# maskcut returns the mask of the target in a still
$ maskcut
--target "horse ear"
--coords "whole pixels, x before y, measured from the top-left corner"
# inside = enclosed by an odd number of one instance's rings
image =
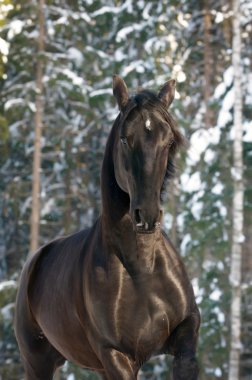
[[[120,110],[121,110],[125,107],[128,102],[129,98],[128,90],[126,85],[124,81],[120,76],[116,75],[114,75],[113,78],[113,93],[116,99]]]
[[[165,106],[167,108],[169,107],[172,102],[174,98],[175,94],[176,81],[174,79],[170,79],[162,86],[158,94],[158,96]]]

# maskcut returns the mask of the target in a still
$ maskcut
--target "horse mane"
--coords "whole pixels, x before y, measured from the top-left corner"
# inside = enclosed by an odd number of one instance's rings
[[[174,177],[176,170],[175,166],[174,161],[175,156],[179,148],[185,145],[185,139],[178,129],[177,125],[175,121],[171,115],[165,107],[162,102],[157,95],[157,94],[152,91],[148,90],[142,90],[130,98],[128,103],[126,107],[123,111],[123,113],[120,113],[115,121],[114,125],[115,127],[124,122],[127,118],[131,111],[136,108],[144,108],[151,112],[153,110],[158,110],[158,111],[166,121],[170,127],[173,133],[174,139],[172,144],[169,150],[169,155],[167,165],[163,182],[161,189],[161,201],[163,201],[165,197],[166,193],[166,189],[170,179]]]

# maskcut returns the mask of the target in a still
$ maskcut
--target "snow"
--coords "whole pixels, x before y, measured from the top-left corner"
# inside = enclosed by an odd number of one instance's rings
[[[28,102],[28,105],[31,111],[35,113],[36,111],[36,106],[34,102]]]
[[[210,299],[214,301],[219,301],[222,294],[222,292],[218,289],[216,288],[209,296]]]
[[[117,62],[120,62],[126,59],[127,57],[123,52],[122,50],[118,49],[115,51],[114,58]]]
[[[23,215],[24,215],[28,208],[30,207],[32,200],[31,196],[27,197],[25,201],[22,205],[20,211],[22,216]]]
[[[200,172],[196,172],[191,175],[187,174],[188,173],[183,173],[180,178],[181,182],[181,186],[184,192],[185,191],[190,193],[192,192],[201,190],[202,184],[200,176]]]
[[[227,111],[231,110],[234,104],[235,94],[233,86],[226,94],[222,102],[222,109],[223,111]]]
[[[199,287],[199,279],[197,278],[193,278],[191,282],[193,287],[194,292],[197,303],[200,304],[202,302],[204,294],[204,290]]]
[[[67,376],[67,380],[75,380],[75,378],[74,374],[71,374]]]
[[[222,204],[220,200],[219,200],[215,202],[215,206],[219,209],[220,214],[224,219],[227,215],[227,208]]]
[[[232,82],[233,84],[234,73],[233,66],[231,66],[226,70],[225,71],[223,76],[224,82],[226,86],[227,87],[231,86]]]
[[[242,234],[238,234],[238,235],[234,237],[234,241],[237,243],[241,243],[245,242],[246,239],[244,235]]]
[[[142,14],[143,18],[143,19],[148,20],[150,16],[150,11],[152,7],[151,1],[150,3],[147,3],[146,7],[144,9]]]
[[[24,21],[18,20],[13,20],[10,24],[9,30],[7,36],[8,40],[9,40],[13,39],[16,35],[21,33],[22,30],[24,25]]]
[[[89,94],[90,97],[93,97],[107,94],[112,95],[112,89],[110,88],[108,89],[102,89],[91,91]]]
[[[199,161],[202,154],[206,150],[210,143],[215,145],[219,143],[220,137],[220,129],[217,127],[213,127],[208,129],[201,128],[197,130],[191,135],[190,142],[190,147],[188,152],[187,163],[190,166],[194,165]]]
[[[219,182],[217,183],[216,184],[212,189],[211,192],[216,195],[219,195],[223,192],[224,188],[223,184]]]
[[[221,310],[220,308],[216,306],[216,307],[213,308],[213,311],[216,315],[218,321],[222,326],[225,322],[225,315]]]
[[[135,70],[138,72],[143,73],[145,70],[144,66],[144,62],[141,60],[139,61],[137,61],[133,62],[127,66],[122,70],[122,77],[126,77],[129,73]]]
[[[214,372],[214,375],[217,377],[221,377],[222,375],[222,370],[218,367],[217,367]]]
[[[135,31],[140,31],[146,27],[147,25],[147,23],[141,24],[135,24],[128,26],[125,27],[118,31],[117,35],[116,36],[116,42],[122,42],[126,40],[128,35],[129,34]]]
[[[233,167],[231,169],[231,175],[233,179],[233,180],[237,181],[241,181],[242,179],[242,174],[239,170],[238,172],[237,169]]]
[[[10,44],[6,41],[0,37],[0,52],[3,56],[7,56],[9,52],[9,46]]]
[[[6,305],[0,309],[2,315],[5,320],[8,321],[12,320],[12,315],[14,307],[14,303],[10,303]]]
[[[64,76],[65,75],[70,79],[71,79],[74,85],[84,85],[84,81],[82,77],[78,76],[75,72],[68,69],[64,69],[63,72]]]
[[[187,234],[185,234],[182,240],[180,247],[180,251],[182,256],[185,256],[186,252],[187,246],[191,241],[191,236],[188,232]]]
[[[184,27],[184,28],[188,28],[189,24],[187,20],[185,18],[183,13],[181,12],[179,12],[177,18],[178,21],[180,25]]]
[[[172,225],[173,217],[170,213],[166,212],[165,211],[163,221],[165,228],[169,231],[171,229]]]
[[[224,82],[221,82],[215,89],[213,97],[218,100],[225,94],[226,90],[226,86]]]
[[[193,216],[197,221],[200,220],[203,208],[204,208],[204,203],[201,201],[197,201],[199,202],[193,202],[191,206],[191,211]]]
[[[49,214],[51,211],[55,206],[55,202],[53,198],[52,198],[48,200],[45,204],[41,210],[41,215],[42,217]]]
[[[16,99],[11,99],[7,101],[4,105],[4,110],[7,111],[11,108],[13,107],[20,106],[22,104],[24,104],[24,99],[22,98],[14,98]]]
[[[83,62],[83,55],[80,50],[79,50],[74,47],[72,47],[68,49],[69,58],[74,61],[75,61],[75,63],[80,67]]]
[[[180,83],[184,82],[186,79],[186,74],[182,71],[181,71],[177,74],[176,79],[178,83]]]
[[[118,14],[124,10],[125,9],[127,9],[129,14],[132,9],[131,2],[131,0],[127,0],[123,2],[122,6],[117,7],[111,6],[104,6],[99,9],[91,14],[91,17],[95,17],[103,15],[106,13],[109,13]]]
[[[204,160],[205,162],[209,164],[209,163],[213,162],[214,158],[215,158],[216,154],[214,151],[209,148],[205,151]]]
[[[245,122],[243,125],[243,129],[245,133],[243,137],[243,141],[246,142],[252,142],[252,123],[251,121],[249,122]]]
[[[0,291],[4,291],[7,288],[14,288],[12,287],[16,288],[17,287],[17,283],[13,280],[6,280],[8,281],[4,281],[0,282]]]

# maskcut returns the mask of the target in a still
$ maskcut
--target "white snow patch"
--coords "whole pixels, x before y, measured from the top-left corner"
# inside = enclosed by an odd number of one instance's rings
[[[3,56],[7,56],[9,52],[9,46],[10,44],[6,41],[4,39],[0,38],[0,52]]]
[[[176,79],[178,83],[181,83],[185,81],[186,79],[186,74],[182,71],[180,71],[177,75]]]
[[[70,80],[71,79],[74,85],[79,85],[79,86],[84,84],[84,81],[82,77],[80,77],[74,72],[68,69],[64,69],[63,72],[63,74],[67,76]]]
[[[52,198],[48,200],[45,204],[41,211],[41,215],[42,217],[50,213],[53,208],[55,205],[54,198],[53,200]]]
[[[241,243],[245,242],[246,239],[244,235],[242,234],[237,235],[235,238],[234,236],[234,241],[237,243]]]
[[[19,20],[15,20],[10,23],[10,28],[7,35],[7,38],[10,40],[15,36],[18,34],[20,34],[22,30],[24,25],[24,21]]]
[[[112,95],[112,89],[98,89],[100,90],[95,90],[91,92],[90,92],[89,96],[92,97],[103,95],[108,94]]]
[[[170,230],[172,226],[173,217],[172,214],[171,214],[167,212],[164,214],[163,223],[164,221],[164,225],[167,230]]]
[[[201,156],[201,155],[207,148],[209,144],[213,144],[215,145],[219,143],[220,137],[220,132],[219,128],[215,127],[207,129],[205,129],[201,128],[194,132],[191,137],[190,140],[190,148],[188,154],[188,165],[192,165],[196,164],[199,160]]]
[[[21,106],[19,105],[24,104],[24,99],[22,98],[14,98],[16,99],[11,99],[7,101],[4,105],[4,110],[7,111],[11,108],[17,106]]]
[[[14,307],[14,303],[11,303],[6,305],[0,309],[1,311],[2,317],[3,315],[4,320],[8,321],[12,319],[12,315]]]
[[[20,212],[21,210],[21,215],[24,215],[27,209],[30,207],[32,199],[30,195],[28,198],[27,197],[25,201],[22,205],[21,208]]]
[[[181,254],[184,256],[186,252],[187,245],[191,242],[191,236],[188,232],[187,234],[185,234],[182,240],[180,247]]]
[[[4,281],[0,282],[0,291],[4,291],[7,288],[15,288],[17,287],[17,283],[13,280],[6,280],[8,281]]]
[[[213,308],[213,312],[216,314],[218,322],[221,324],[223,324],[225,321],[225,317],[224,313],[220,310],[220,308],[216,306],[216,307]]]
[[[199,282],[198,278],[193,278],[191,282],[193,287],[194,292],[197,303],[201,303],[203,299],[204,294],[204,290],[199,288]]]
[[[180,213],[177,217],[177,224],[180,230],[183,230],[184,229],[184,225],[185,217],[183,213]]]
[[[224,218],[227,216],[227,208],[221,203],[222,202],[218,200],[215,204],[218,208],[221,216]]]
[[[224,188],[223,184],[219,182],[219,183],[216,184],[212,189],[212,193],[216,195],[220,195],[222,192]]]
[[[183,190],[189,193],[196,191],[199,191],[201,188],[202,184],[200,176],[200,172],[196,172],[191,175],[186,174],[188,173],[183,173],[180,178],[181,182],[181,186]]]
[[[245,133],[243,137],[243,141],[248,142],[252,142],[252,122],[247,122],[243,124],[243,129]]]
[[[221,377],[222,375],[222,371],[219,367],[215,369],[214,374],[216,377]]]
[[[231,66],[226,70],[225,71],[223,77],[224,78],[224,82],[227,87],[231,86],[232,82],[233,84],[234,73],[233,66]]]
[[[232,87],[226,94],[222,102],[222,110],[228,111],[232,108],[234,104],[235,94],[234,88]]]
[[[226,84],[225,86],[224,82],[221,82],[216,88],[214,92],[214,98],[216,99],[220,99],[221,96],[223,96],[226,90]]]
[[[34,102],[28,102],[28,105],[31,111],[35,113],[36,111],[36,106]]]
[[[128,26],[125,27],[120,30],[119,31],[116,36],[116,42],[121,42],[127,39],[127,36],[131,33],[135,31],[140,31],[146,26],[146,22],[143,26],[143,24],[135,24]]]
[[[68,49],[69,58],[74,61],[75,61],[78,66],[80,66],[83,62],[83,56],[80,50],[79,50],[74,47],[72,47]]]
[[[214,301],[219,301],[220,297],[221,297],[222,293],[219,289],[216,289],[210,294],[209,298]]]
[[[191,207],[191,210],[192,214],[197,221],[200,220],[202,211],[203,210],[204,204],[202,201],[198,201],[198,202],[193,203]]]
[[[232,167],[231,170],[231,175],[233,179],[234,180],[238,181],[242,180],[242,173],[238,171],[237,170],[236,168]]]
[[[75,380],[75,378],[74,374],[70,374],[67,376],[67,380]]]
[[[218,270],[222,270],[220,271],[224,270],[224,265],[222,261],[218,261],[216,267],[217,265]]]
[[[216,155],[214,151],[209,148],[205,151],[204,160],[207,163],[211,163],[214,159]]]
[[[114,57],[117,62],[121,62],[122,61],[127,57],[121,50],[117,49],[115,52]]]

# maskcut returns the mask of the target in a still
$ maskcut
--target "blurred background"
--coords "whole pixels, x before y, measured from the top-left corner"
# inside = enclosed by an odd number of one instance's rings
[[[177,79],[176,98],[170,110],[181,130],[188,140],[188,147],[177,156],[177,172],[174,180],[170,182],[164,207],[164,228],[183,257],[195,290],[202,317],[198,356],[201,369],[200,380],[252,380],[252,374],[252,80],[252,2],[248,0],[233,1],[227,0],[158,0],[154,1],[140,0],[0,0],[0,306],[0,380],[22,380],[23,373],[14,336],[12,323],[16,290],[21,269],[29,252],[57,236],[70,233],[92,225],[99,214],[101,203],[100,196],[99,175],[106,139],[118,111],[112,95],[112,74],[120,74],[132,92],[139,87],[157,89],[170,77]],[[142,380],[171,378],[171,359],[161,356],[152,360],[144,366],[140,376]],[[56,375],[57,380],[98,379],[95,375],[67,363]],[[230,377],[230,355],[233,347],[238,353],[239,376]],[[238,338],[234,336],[234,324],[232,304],[235,295],[239,301],[239,311],[236,317]]]

